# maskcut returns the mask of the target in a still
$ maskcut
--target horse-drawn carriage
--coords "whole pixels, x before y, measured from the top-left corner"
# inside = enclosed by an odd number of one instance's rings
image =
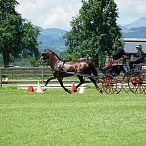
[[[128,93],[130,91],[136,94],[141,93],[145,93],[145,87],[146,80],[144,74],[144,69],[143,71],[144,65],[145,64],[136,64],[134,65],[134,69],[130,70],[126,64],[116,63],[118,64],[114,64],[111,69],[106,72],[103,72],[104,75],[102,81],[102,86],[103,90],[108,94],[118,93],[117,94],[123,89],[123,90]],[[122,73],[124,74],[120,75],[122,71]],[[101,71],[102,73],[102,70]]]
[[[138,65],[138,70],[137,68],[133,70],[129,70],[126,64],[120,64],[122,63],[114,64],[113,63],[112,69],[105,73],[103,73],[103,77],[99,78],[97,71],[95,67],[91,62],[91,61],[87,59],[79,61],[71,62],[65,62],[61,61],[59,57],[53,52],[50,50],[44,50],[46,51],[42,54],[41,61],[48,60],[48,64],[49,64],[53,71],[53,75],[47,80],[45,85],[46,87],[50,80],[57,78],[61,86],[66,92],[71,93],[63,84],[63,78],[66,77],[76,75],[80,81],[76,88],[77,89],[80,85],[84,83],[84,77],[85,77],[89,78],[91,82],[95,85],[96,89],[101,93],[104,92],[108,94],[119,93],[122,89],[126,92],[129,92],[130,89],[134,94],[141,93],[145,93],[145,79],[143,71],[141,70],[142,66],[142,64]],[[123,76],[119,76],[121,72],[123,72]],[[101,89],[98,85],[99,81],[101,85]]]

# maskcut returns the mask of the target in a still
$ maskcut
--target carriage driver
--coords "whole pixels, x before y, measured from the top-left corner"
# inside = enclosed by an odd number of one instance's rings
[[[106,71],[112,69],[113,64],[117,64],[119,62],[117,61],[121,59],[125,60],[125,58],[124,58],[126,54],[124,49],[120,41],[119,43],[118,41],[117,46],[117,50],[113,56],[107,64],[106,64],[104,68],[100,68],[101,72],[106,73]]]
[[[129,61],[129,64],[130,70],[133,69],[134,69],[134,64],[137,64],[144,63],[144,59],[145,55],[142,49],[142,47],[139,43],[136,47],[137,50],[136,59],[132,61]]]

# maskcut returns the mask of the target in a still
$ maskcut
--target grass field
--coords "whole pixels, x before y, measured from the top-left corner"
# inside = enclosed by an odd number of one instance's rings
[[[77,93],[69,95],[68,93],[65,93],[63,89],[49,89],[42,94],[34,93],[29,93],[23,90],[18,90],[15,88],[4,88],[0,89],[0,146],[146,146],[146,94],[137,95],[131,94],[121,93],[117,95],[110,95],[104,94],[102,95],[96,92],[94,88],[86,88],[85,93],[81,94]]]

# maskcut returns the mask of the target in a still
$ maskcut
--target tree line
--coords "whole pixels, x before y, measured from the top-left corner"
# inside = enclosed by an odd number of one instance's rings
[[[29,56],[31,56],[36,57],[39,53],[38,48],[38,44],[37,37],[39,33],[39,29],[33,26],[32,23],[27,20],[22,18],[21,14],[20,14],[16,11],[16,7],[19,3],[15,0],[8,0],[6,1],[0,0],[0,54],[2,55],[4,66],[9,66],[9,63],[12,57],[16,58],[16,59],[21,57],[26,58]]]
[[[118,13],[118,9],[116,3],[112,0],[82,0],[82,5],[77,16],[73,18],[70,24],[71,26],[71,30],[67,32],[65,36],[65,40],[66,50],[60,53],[61,57],[66,60],[75,60],[79,58],[85,57],[89,57],[96,58],[99,63],[104,62],[106,55],[110,56],[114,52],[116,48],[116,44],[121,38],[121,30],[117,23]],[[19,3],[15,0],[8,0],[6,1],[0,0],[0,52],[2,59],[3,57],[4,66],[8,66],[12,58],[15,58],[19,63],[19,58],[27,59],[31,56],[36,59],[39,54],[38,47],[39,43],[37,38],[39,34],[39,29],[26,19],[22,18],[21,14],[16,11],[16,7]],[[35,59],[31,59],[32,64],[35,64]]]
[[[112,0],[82,0],[82,6],[80,10],[79,9],[79,14],[75,17],[73,19],[70,24],[71,26],[71,30],[65,35],[67,49],[66,51],[62,53],[63,58],[66,58],[67,60],[80,58],[85,57],[91,57],[97,59],[97,63],[103,63],[105,60],[105,56],[110,56],[116,49],[116,43],[120,41],[121,43],[121,29],[118,25],[117,23],[118,13],[118,9],[116,3]]]

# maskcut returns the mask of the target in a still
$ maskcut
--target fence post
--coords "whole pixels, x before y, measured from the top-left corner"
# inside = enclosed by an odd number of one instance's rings
[[[32,70],[33,69],[34,81],[36,79],[35,68],[33,66]]]
[[[2,89],[2,69],[0,69],[0,86]]]
[[[42,65],[42,84],[44,84],[44,69]]]

